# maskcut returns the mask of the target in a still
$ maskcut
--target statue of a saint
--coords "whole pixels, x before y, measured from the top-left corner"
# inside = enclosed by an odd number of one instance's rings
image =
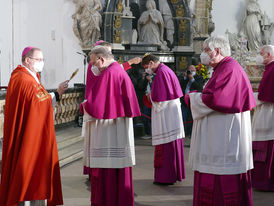
[[[163,39],[164,29],[164,22],[161,13],[156,9],[156,5],[154,0],[148,0],[146,4],[147,11],[144,11],[138,21],[138,28],[139,38],[138,43],[149,44],[157,44],[162,46],[162,49],[164,49],[166,42],[165,43]]]
[[[102,20],[101,16],[99,12],[102,8],[101,1],[99,0],[72,0],[75,4],[76,8],[75,12],[72,16],[72,17],[74,21],[73,29],[74,33],[78,38],[80,40],[80,44],[82,48],[90,48],[100,37],[100,28],[102,21]]]
[[[270,22],[270,20],[266,13],[263,16],[262,25],[261,23],[262,28],[263,38],[262,38],[263,40],[262,41],[264,45],[266,45],[270,44],[270,40],[274,27],[274,23],[272,22]]]
[[[240,36],[245,37],[247,38],[248,42],[248,46],[249,50],[254,51],[258,50],[262,45],[262,31],[261,27],[262,13],[259,4],[256,0],[249,0],[248,4],[247,5],[245,17],[243,21],[243,25],[241,30],[240,32]]]
[[[166,30],[166,39],[171,43],[169,44],[173,44],[174,26],[173,18],[172,17],[172,13],[168,3],[167,0],[159,0],[159,9],[162,15],[164,21],[164,25]]]

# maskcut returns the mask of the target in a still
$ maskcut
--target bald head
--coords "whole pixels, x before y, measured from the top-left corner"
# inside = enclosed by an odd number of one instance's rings
[[[188,70],[191,72],[196,72],[196,67],[194,65],[190,65]]]

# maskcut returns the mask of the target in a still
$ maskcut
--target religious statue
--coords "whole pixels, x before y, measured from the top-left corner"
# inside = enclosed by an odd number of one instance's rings
[[[270,20],[266,13],[264,13],[261,25],[262,26],[262,30],[263,36],[262,43],[265,45],[269,45],[270,43],[270,38],[272,34],[274,27],[274,23],[272,22],[270,22]]]
[[[159,0],[159,9],[162,15],[164,22],[164,26],[166,30],[166,37],[167,39],[170,43],[172,46],[173,42],[174,28],[174,24],[171,10],[167,1],[168,0]]]
[[[138,25],[139,39],[138,43],[149,44],[155,44],[160,45],[163,50],[167,50],[166,43],[163,39],[164,29],[164,22],[161,14],[160,11],[156,10],[156,5],[154,0],[148,0],[146,4],[147,11],[144,11],[138,21]]]
[[[75,12],[72,16],[72,17],[74,21],[73,28],[74,33],[80,41],[80,44],[83,49],[88,48],[90,48],[100,37],[100,28],[102,21],[101,14],[100,16],[99,10],[100,12],[102,8],[101,1],[99,0],[73,0],[73,3],[74,1],[76,7]]]
[[[231,50],[231,56],[235,59],[245,68],[247,64],[247,63],[254,62],[256,57],[256,53],[255,52],[255,57],[252,51],[248,51],[247,46],[247,39],[244,37],[242,36],[241,38],[238,34],[234,33],[228,31],[230,30],[226,30],[226,32],[225,32],[228,38]]]
[[[253,51],[257,51],[262,45],[262,32],[261,28],[262,14],[259,4],[256,0],[249,0],[248,5],[247,3],[246,13],[243,21],[243,25],[241,30],[240,32],[240,36],[245,37],[247,38],[248,42],[248,46],[249,50]]]

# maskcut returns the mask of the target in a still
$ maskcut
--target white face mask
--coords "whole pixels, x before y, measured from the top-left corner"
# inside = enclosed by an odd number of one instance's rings
[[[256,63],[260,65],[263,64],[264,60],[263,56],[261,55],[257,55],[256,58]]]
[[[196,72],[191,72],[194,77],[196,74]]]
[[[99,76],[101,73],[97,66],[94,66],[94,64],[91,68],[91,70],[95,76]]]
[[[36,72],[42,72],[43,71],[44,63],[43,61],[35,61],[33,67],[33,68],[35,71]]]
[[[153,72],[151,68],[148,68],[144,71],[147,73],[151,75],[153,74]]]
[[[203,51],[200,56],[201,62],[201,63],[205,65],[209,65],[210,61],[211,60],[209,55],[205,52]]]

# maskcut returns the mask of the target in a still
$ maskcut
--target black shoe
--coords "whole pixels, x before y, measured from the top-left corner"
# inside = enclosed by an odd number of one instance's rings
[[[173,183],[163,183],[154,181],[153,184],[158,185],[166,186],[175,184]]]

